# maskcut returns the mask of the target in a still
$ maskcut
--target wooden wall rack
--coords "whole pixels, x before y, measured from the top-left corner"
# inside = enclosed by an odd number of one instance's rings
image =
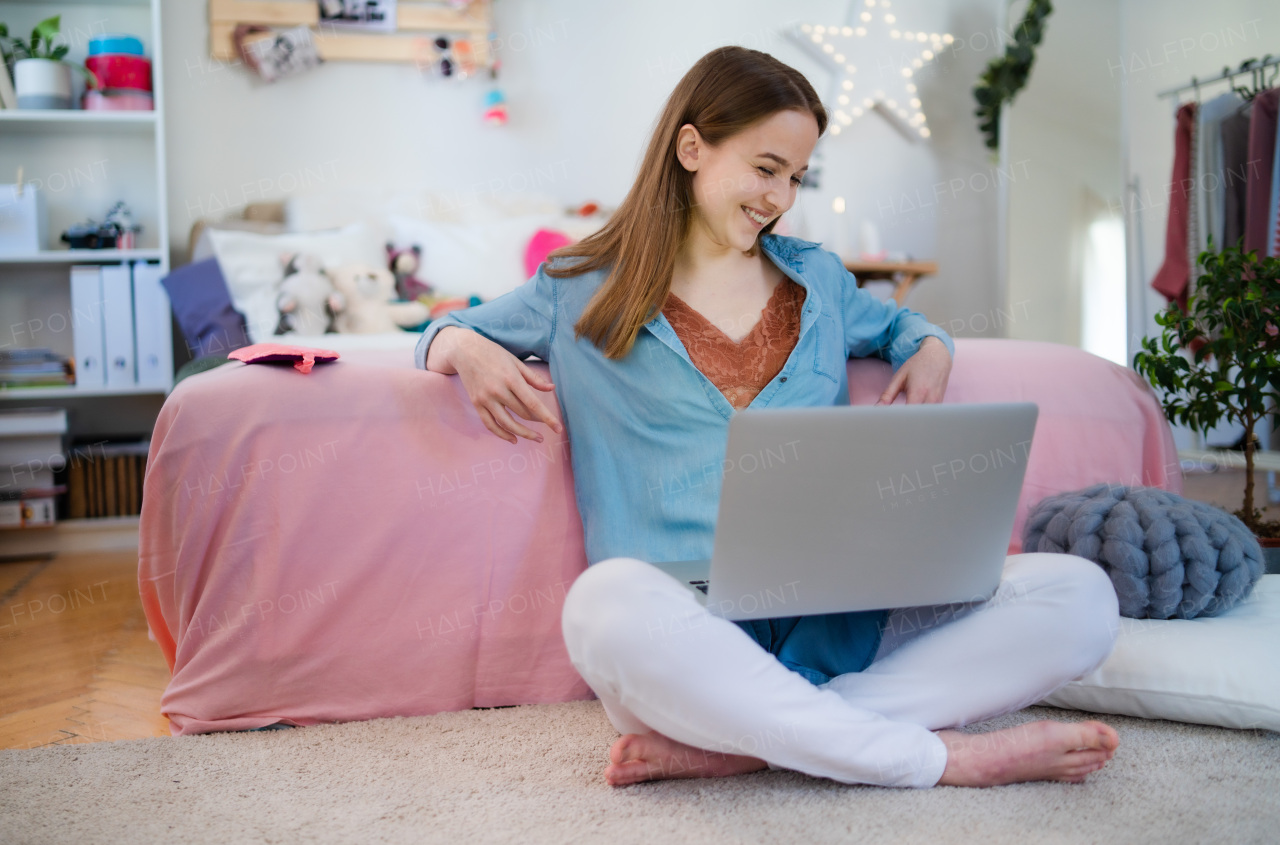
[[[493,28],[491,0],[475,0],[465,9],[456,9],[447,3],[400,0],[397,4],[397,31],[393,33],[366,33],[342,31],[320,25],[317,0],[209,0],[211,54],[214,59],[231,62],[239,59],[232,36],[237,24],[254,24],[276,28],[286,28],[304,25],[312,27],[318,52],[324,60],[340,60],[427,63],[437,54],[432,42],[439,35],[469,39],[478,66],[487,67],[493,63],[488,36]],[[271,36],[262,34],[249,37],[248,41]]]

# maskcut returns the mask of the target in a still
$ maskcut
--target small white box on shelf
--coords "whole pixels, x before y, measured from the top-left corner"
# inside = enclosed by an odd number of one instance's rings
[[[21,253],[35,253],[46,249],[47,210],[43,193],[31,184],[0,184],[0,254]]]

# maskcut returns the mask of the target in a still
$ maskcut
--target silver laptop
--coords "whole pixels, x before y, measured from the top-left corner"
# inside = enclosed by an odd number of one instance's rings
[[[974,601],[988,599],[999,586],[1038,412],[1032,403],[997,403],[828,407],[743,411],[731,418],[712,560],[654,564],[685,584],[712,613],[732,621]]]

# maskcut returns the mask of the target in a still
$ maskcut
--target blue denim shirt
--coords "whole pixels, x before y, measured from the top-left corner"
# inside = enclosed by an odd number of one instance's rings
[[[545,265],[522,287],[486,303],[453,313],[428,325],[415,350],[416,365],[424,370],[428,347],[437,332],[450,325],[473,329],[523,359],[533,355],[548,362],[570,447],[577,505],[583,521],[588,564],[620,555],[655,562],[711,558],[729,420],[736,411],[710,380],[697,369],[666,317],[659,313],[642,328],[629,355],[610,361],[588,338],[575,339],[573,327],[607,274],[603,269],[560,279],[545,274]],[[937,336],[954,355],[954,345],[946,333],[916,312],[878,299],[859,287],[838,256],[813,243],[792,237],[765,234],[760,241],[764,253],[786,275],[806,289],[798,341],[782,369],[749,404],[750,409],[848,404],[847,358],[875,355],[887,359],[895,370],[917,351],[926,336]],[[742,623],[761,641],[764,630]]]

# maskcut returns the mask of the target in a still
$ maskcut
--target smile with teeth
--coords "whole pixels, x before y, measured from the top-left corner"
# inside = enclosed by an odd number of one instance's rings
[[[742,205],[743,210],[749,218],[759,226],[763,226],[768,222],[770,218],[760,214],[752,209]]]

